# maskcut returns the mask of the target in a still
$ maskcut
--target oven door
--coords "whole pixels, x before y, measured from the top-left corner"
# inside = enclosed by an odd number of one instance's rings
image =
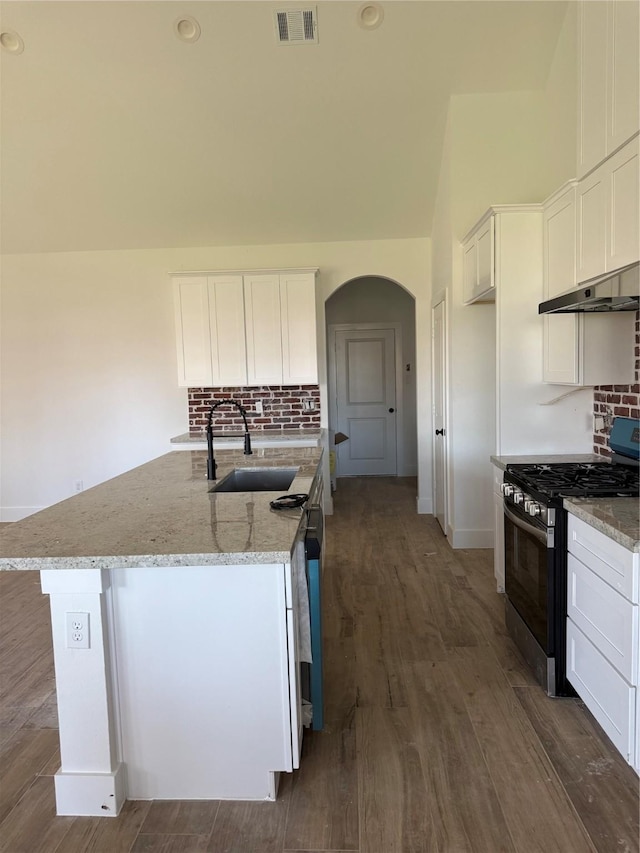
[[[553,657],[555,653],[555,585],[555,529],[544,525],[529,517],[519,508],[505,500],[504,510],[505,566],[505,592],[510,603],[515,609],[547,657]]]

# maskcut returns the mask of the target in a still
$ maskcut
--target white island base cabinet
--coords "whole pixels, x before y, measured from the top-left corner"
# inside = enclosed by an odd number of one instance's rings
[[[296,593],[290,564],[208,566],[95,570],[43,570],[42,589],[51,595],[51,601],[61,744],[61,769],[56,777],[57,814],[116,816],[125,799],[276,799],[279,772],[298,768],[302,736],[297,651]],[[89,612],[90,649],[68,648],[68,612]]]

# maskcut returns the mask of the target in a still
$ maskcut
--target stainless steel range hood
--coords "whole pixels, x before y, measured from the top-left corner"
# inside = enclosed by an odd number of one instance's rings
[[[640,310],[640,263],[637,262],[583,282],[579,288],[539,304],[539,314],[632,311]]]

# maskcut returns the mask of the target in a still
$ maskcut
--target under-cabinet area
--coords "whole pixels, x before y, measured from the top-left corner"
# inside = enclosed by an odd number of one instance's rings
[[[316,384],[317,378],[315,269],[277,270],[173,274],[178,370],[178,385],[188,387]]]

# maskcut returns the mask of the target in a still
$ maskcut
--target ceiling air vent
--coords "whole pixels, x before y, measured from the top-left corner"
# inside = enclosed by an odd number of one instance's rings
[[[315,7],[306,7],[294,10],[278,11],[274,12],[278,44],[305,44],[318,43],[317,30],[317,15]]]

